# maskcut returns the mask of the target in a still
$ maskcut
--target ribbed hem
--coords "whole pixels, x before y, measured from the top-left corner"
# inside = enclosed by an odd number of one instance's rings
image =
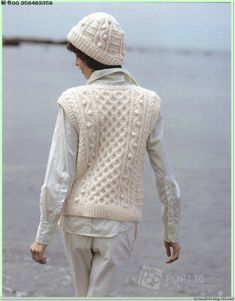
[[[77,122],[75,117],[73,113],[73,109],[72,108],[71,103],[68,103],[69,100],[64,98],[60,98],[57,102],[57,104],[61,106],[62,107],[69,118],[74,128],[78,130]]]
[[[108,54],[88,40],[82,35],[78,33],[78,30],[75,25],[71,30],[67,36],[68,41],[70,41],[73,45],[86,54],[99,62],[103,64],[110,65],[123,65],[124,63],[124,58],[123,58],[116,56],[115,57]]]
[[[152,133],[152,132],[154,128],[160,112],[161,102],[161,100],[159,96],[155,93],[154,92],[155,96],[154,94],[153,104],[153,108],[151,116],[150,127],[151,128],[150,132]]]
[[[64,206],[62,214],[65,215],[70,215],[81,216],[101,218],[117,220],[124,221],[140,221],[142,218],[142,212],[141,207],[134,207],[124,208],[120,206],[112,204],[104,205],[106,204],[97,204],[91,203],[86,200],[83,199],[82,202],[80,201],[77,203],[72,204],[72,202]]]

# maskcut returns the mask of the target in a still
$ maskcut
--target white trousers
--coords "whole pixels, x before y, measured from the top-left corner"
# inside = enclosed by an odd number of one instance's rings
[[[128,269],[129,262],[134,250],[137,236],[137,228],[134,227],[130,229],[112,237],[94,237],[74,234],[66,232],[60,229],[66,255],[74,277],[75,287],[75,296],[97,296],[102,297],[119,296],[121,284]]]

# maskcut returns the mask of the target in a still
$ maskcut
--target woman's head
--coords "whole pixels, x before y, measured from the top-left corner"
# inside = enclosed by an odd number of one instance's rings
[[[80,65],[79,66],[82,72],[84,73],[84,69],[87,67],[92,70],[90,72],[92,73],[93,71],[105,69],[110,68],[121,68],[121,65],[109,65],[103,64],[95,60],[91,57],[86,54],[77,48],[70,42],[68,42],[66,46],[67,49],[72,52],[76,55],[76,65]],[[88,76],[87,76],[88,78],[90,77]]]
[[[115,18],[108,14],[102,12],[98,12],[89,15],[83,18],[77,25],[73,26],[67,36],[68,42],[67,49],[75,53],[78,61],[83,63],[92,70],[99,70],[107,68],[121,67],[124,62],[125,53],[124,32]]]

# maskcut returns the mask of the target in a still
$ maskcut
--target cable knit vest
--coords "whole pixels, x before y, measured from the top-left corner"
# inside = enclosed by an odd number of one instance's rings
[[[79,136],[79,141],[77,157],[77,171],[76,178],[72,185],[70,193],[63,206],[62,214],[94,217],[125,221],[140,221],[142,216],[143,193],[144,159],[147,140],[153,129],[160,110],[160,98],[156,93],[139,86],[129,84],[124,86],[98,85],[92,84],[75,87],[65,90],[56,102],[62,106]]]

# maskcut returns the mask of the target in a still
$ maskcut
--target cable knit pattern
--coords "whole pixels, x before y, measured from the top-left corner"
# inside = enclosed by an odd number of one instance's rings
[[[63,107],[78,133],[79,139],[79,147],[77,157],[77,174],[69,196],[64,205],[62,215],[74,215],[104,218],[127,221],[141,221],[141,211],[143,203],[143,188],[144,156],[147,140],[153,129],[160,110],[160,97],[154,92],[135,85],[120,86],[96,85],[92,84],[71,88],[62,93],[57,103]]]

